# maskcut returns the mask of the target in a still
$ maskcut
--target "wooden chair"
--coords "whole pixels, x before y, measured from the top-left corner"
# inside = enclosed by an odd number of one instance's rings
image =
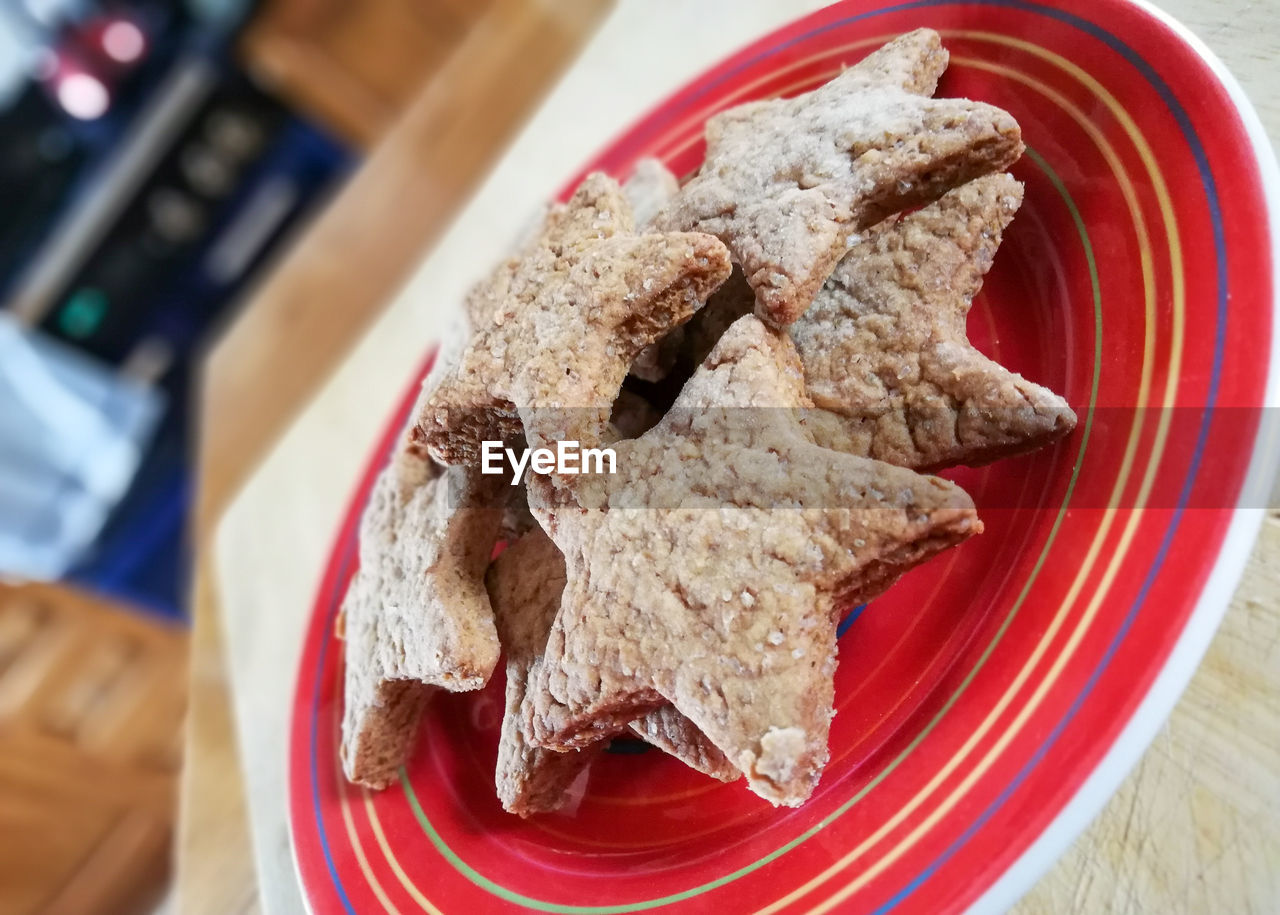
[[[146,911],[158,901],[167,879],[186,701],[187,638],[184,630],[65,587],[0,585],[0,912],[84,915]]]

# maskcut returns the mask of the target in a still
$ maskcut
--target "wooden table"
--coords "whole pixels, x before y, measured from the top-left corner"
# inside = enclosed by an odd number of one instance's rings
[[[514,231],[577,166],[635,116],[712,62],[780,22],[823,4],[810,0],[783,5],[765,0],[624,0],[465,210],[235,498],[218,527],[213,555],[242,755],[261,899],[270,911],[293,912],[301,906],[289,857],[285,811],[285,741],[295,666],[315,585],[340,514],[384,419],[454,302],[507,244],[498,226]],[[1104,911],[1271,911],[1280,901],[1280,515],[1268,518],[1248,572],[1202,667],[1156,742],[1091,828],[1018,907],[1021,912]],[[1280,35],[1272,29],[1280,4],[1229,0],[1167,0],[1161,5],[1188,24],[1227,61],[1257,105],[1271,136],[1280,138],[1280,99],[1271,92],[1272,62],[1280,53]],[[224,389],[243,392],[207,436],[230,435],[237,423],[252,422],[261,383],[225,352],[218,352],[208,381],[211,401]],[[306,352],[306,338],[288,322],[260,319],[252,350],[283,356]],[[223,846],[207,850],[243,876],[243,857]],[[212,594],[207,596],[196,639],[211,640]],[[197,900],[215,876],[187,882],[183,900]],[[368,223],[357,227],[364,234],[395,233],[395,225]],[[190,762],[199,768],[202,754],[227,751],[212,740]],[[230,798],[236,791],[224,762],[218,773]],[[275,306],[269,289],[254,311]],[[224,818],[210,828],[231,830]]]

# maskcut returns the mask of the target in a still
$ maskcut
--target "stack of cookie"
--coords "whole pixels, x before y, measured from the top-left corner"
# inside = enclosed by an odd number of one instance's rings
[[[346,686],[342,752],[347,777],[374,788],[389,784],[406,755],[420,711],[433,693],[482,687],[505,653],[507,698],[495,784],[504,807],[522,816],[555,809],[578,774],[618,734],[637,735],[717,779],[738,779],[771,803],[796,806],[811,796],[827,760],[838,621],[843,611],[884,591],[904,572],[983,529],[970,498],[959,487],[922,471],[986,462],[1042,446],[1070,432],[1076,418],[1062,398],[987,359],[966,340],[965,317],[1021,199],[1022,187],[1004,172],[1023,152],[1018,126],[1006,112],[975,101],[931,98],[948,59],[936,33],[924,29],[897,39],[810,94],[740,106],[708,121],[706,162],[682,188],[658,162],[642,162],[625,188],[601,173],[589,176],[567,204],[551,207],[539,232],[468,295],[456,336],[444,346],[395,455],[377,483],[361,529],[361,565],[345,600]],[[614,449],[617,472],[597,475],[532,474],[527,482],[480,474],[482,442],[533,448],[569,441]],[[488,561],[499,539],[510,544],[495,562]]]

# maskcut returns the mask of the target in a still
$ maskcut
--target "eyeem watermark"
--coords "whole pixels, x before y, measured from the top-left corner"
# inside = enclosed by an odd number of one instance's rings
[[[481,473],[487,475],[502,474],[504,460],[509,464],[513,474],[511,485],[519,485],[527,467],[536,473],[545,474],[553,472],[566,475],[616,473],[616,452],[610,448],[582,448],[577,440],[558,441],[554,450],[548,448],[526,449],[518,452],[514,449],[504,447],[504,443],[500,441],[484,440],[482,444]]]

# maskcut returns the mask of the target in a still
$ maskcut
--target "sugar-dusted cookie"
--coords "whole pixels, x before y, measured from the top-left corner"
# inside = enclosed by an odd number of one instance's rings
[[[347,778],[375,789],[388,785],[410,749],[419,717],[432,690],[465,691],[478,689],[487,682],[498,660],[499,642],[482,577],[494,545],[501,515],[503,477],[483,477],[458,467],[443,473],[408,439],[376,481],[360,528],[360,566],[350,585],[341,610],[345,665],[341,757]]]
[[[622,186],[622,191],[632,208],[635,225],[638,230],[645,230],[659,211],[679,190],[678,178],[659,160],[652,157],[646,157],[637,161],[630,176]]]
[[[660,210],[679,190],[678,180],[661,161],[648,156],[637,161],[630,178],[622,186],[623,193],[632,207],[637,228],[644,230]],[[632,364],[629,372],[642,380],[656,382],[664,378],[675,365],[683,329],[677,325],[661,338],[643,349]]]
[[[554,543],[538,528],[534,528],[505,550],[490,567],[486,578],[506,659],[506,708],[502,725],[495,779],[498,796],[506,810],[524,817],[561,808],[569,799],[567,792],[574,781],[604,747],[603,743],[561,753],[529,745],[519,724],[519,710],[524,699],[530,667],[541,656],[560,603],[565,580],[563,558]]]
[[[743,774],[724,754],[721,750],[711,743],[691,721],[669,704],[665,704],[649,712],[629,725],[630,730],[650,744],[679,759],[691,768],[725,782],[735,781]]]
[[[900,36],[876,50],[845,72],[851,87],[872,88],[894,88],[920,96],[932,96],[949,62],[949,53],[942,45],[940,35],[934,29],[920,28]]]
[[[491,319],[476,324],[475,333],[452,372],[441,380],[418,417],[418,430],[434,456],[447,463],[475,462],[482,440],[512,440],[524,433],[531,448],[562,440],[576,440],[589,447],[604,438],[610,410],[627,372],[640,350],[691,315],[730,272],[728,253],[719,241],[702,233],[634,233],[630,208],[616,182],[597,172],[587,178],[567,205],[552,207],[541,234],[491,278],[492,288],[476,293]]]
[[[788,338],[749,315],[730,328],[660,424],[638,439],[617,444],[617,474],[571,478],[535,477],[529,484],[531,509],[567,559],[567,586],[542,660],[535,665],[520,716],[532,744],[563,750],[590,744],[625,729],[637,716],[669,703],[746,775],[752,790],[776,804],[798,805],[811,794],[827,758],[827,738],[832,711],[836,616],[842,608],[881,592],[906,570],[981,530],[970,499],[954,484],[897,467],[820,448],[808,440],[795,411],[808,406],[799,361]]]
[[[977,179],[952,191],[924,209],[870,228],[840,263],[807,312],[789,329],[803,363],[807,393],[819,408],[810,418],[811,431],[819,444],[913,468],[939,468],[958,464],[977,465],[1040,447],[1072,431],[1077,417],[1062,397],[1002,367],[973,347],[966,338],[966,315],[1022,198],[1022,185],[1005,173]]]
[[[534,529],[510,547],[491,566],[486,578],[506,659],[506,708],[502,728],[496,774],[496,786],[505,810],[524,816],[558,809],[570,800],[568,792],[577,777],[606,745],[603,741],[577,750],[558,752],[534,747],[528,742],[520,726],[520,712],[532,666],[541,656],[560,605],[565,582],[565,562],[557,546],[539,529]],[[632,725],[633,732],[700,771],[729,782],[741,774],[682,716],[668,706],[655,710]]]
[[[741,318],[753,312],[755,300],[754,293],[739,267],[735,267],[730,277],[709,298],[705,306],[697,312],[683,328],[678,362],[690,372],[700,366],[729,328]]]
[[[706,125],[707,154],[703,166],[654,220],[656,228],[707,232],[725,241],[756,294],[756,314],[776,325],[787,325],[803,314],[848,247],[850,237],[898,211],[935,199],[947,190],[980,175],[1008,168],[1024,151],[1019,126],[1009,114],[992,106],[963,99],[928,99],[947,58],[932,32],[915,32],[896,40],[818,89],[793,98],[752,102],[715,115]]]

